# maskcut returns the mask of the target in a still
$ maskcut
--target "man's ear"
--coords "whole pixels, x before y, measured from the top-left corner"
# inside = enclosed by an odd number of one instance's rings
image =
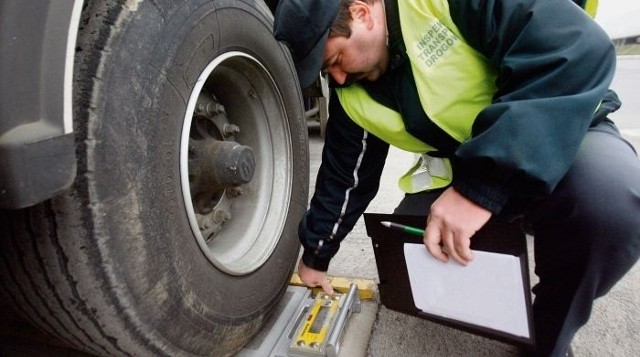
[[[351,16],[352,20],[355,21],[364,22],[369,28],[373,23],[373,19],[371,15],[371,9],[370,5],[365,2],[357,0],[350,5],[349,9]]]

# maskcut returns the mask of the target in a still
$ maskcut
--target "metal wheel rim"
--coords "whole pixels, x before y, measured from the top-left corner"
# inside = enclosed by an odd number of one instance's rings
[[[291,195],[293,154],[291,144],[291,135],[282,96],[269,72],[257,59],[245,53],[236,51],[223,54],[214,59],[202,72],[194,87],[187,106],[180,143],[180,165],[181,185],[186,211],[192,231],[201,250],[210,262],[221,271],[234,275],[246,275],[261,267],[273,252],[282,234],[285,224]],[[211,88],[223,98],[222,102],[231,122],[240,128],[240,133],[234,137],[238,143],[252,147],[255,154],[255,173],[251,181],[241,186],[243,194],[237,198],[225,193],[218,203],[228,208],[231,218],[220,226],[221,230],[211,240],[207,230],[201,229],[203,215],[195,211],[190,178],[189,155],[190,143],[198,98],[207,88]]]

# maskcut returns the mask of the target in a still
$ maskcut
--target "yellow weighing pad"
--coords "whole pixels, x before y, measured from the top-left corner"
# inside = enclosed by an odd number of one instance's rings
[[[333,327],[334,323],[339,311],[340,306],[345,301],[345,294],[336,294],[332,296],[322,293],[318,293],[311,306],[307,307],[307,311],[302,316],[300,325],[292,339],[289,349],[290,355],[313,356],[325,356],[329,333]]]
[[[281,304],[274,313],[274,317],[265,326],[252,342],[237,354],[238,357],[338,357],[341,340],[350,316],[352,312],[360,312],[361,306],[357,285],[352,283],[348,291],[343,293],[337,293],[332,296],[319,292],[313,298],[311,289],[295,286],[290,286],[284,296]]]

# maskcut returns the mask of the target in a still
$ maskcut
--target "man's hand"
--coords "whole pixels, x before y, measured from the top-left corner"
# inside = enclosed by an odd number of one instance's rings
[[[315,287],[320,286],[326,294],[330,295],[334,295],[334,291],[327,278],[326,272],[313,269],[305,265],[301,259],[298,266],[298,273],[302,281],[306,286],[311,287]]]
[[[467,265],[473,258],[473,253],[470,249],[470,239],[490,218],[493,213],[469,200],[450,187],[432,204],[427,220],[427,226],[423,241],[429,252],[437,259],[446,262],[450,256],[463,265]]]

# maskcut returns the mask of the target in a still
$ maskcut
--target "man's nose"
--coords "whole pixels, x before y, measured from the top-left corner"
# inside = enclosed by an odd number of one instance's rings
[[[344,84],[347,77],[347,73],[338,68],[333,67],[328,70],[329,74],[331,75],[335,82],[339,84],[339,85],[343,85]]]

